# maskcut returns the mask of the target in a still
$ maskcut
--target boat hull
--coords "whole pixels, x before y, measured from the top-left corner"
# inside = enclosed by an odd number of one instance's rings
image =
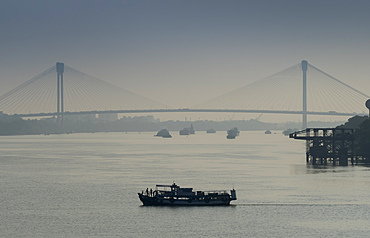
[[[231,199],[227,198],[219,199],[208,199],[206,198],[201,200],[188,198],[181,199],[179,198],[177,199],[173,197],[169,198],[159,197],[151,197],[138,193],[140,199],[144,206],[226,206],[230,205],[230,203]]]

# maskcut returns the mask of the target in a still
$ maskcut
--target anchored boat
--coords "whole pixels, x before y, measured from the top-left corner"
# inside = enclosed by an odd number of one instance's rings
[[[212,128],[210,129],[209,129],[205,132],[208,133],[216,133],[216,130]]]
[[[172,138],[172,137],[167,129],[161,129],[155,136],[159,137],[168,138]]]
[[[157,185],[155,190],[147,189],[141,193],[137,193],[144,206],[201,206],[224,205],[230,205],[231,200],[236,200],[236,193],[235,189],[230,190],[230,194],[226,191],[193,191],[193,188],[182,188],[174,183],[171,185]]]
[[[179,131],[179,134],[182,135],[186,135],[195,134],[195,130],[193,126],[193,125],[192,123],[190,128],[185,128]]]

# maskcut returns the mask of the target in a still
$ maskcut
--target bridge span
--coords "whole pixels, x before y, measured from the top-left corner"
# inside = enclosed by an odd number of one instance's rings
[[[150,113],[179,113],[183,112],[200,113],[248,113],[302,115],[302,128],[307,128],[307,115],[350,116],[365,114],[364,102],[369,99],[369,96],[324,72],[303,60],[302,62],[275,74],[219,96],[199,104],[186,107],[170,106],[121,88],[81,72],[58,62],[57,64],[12,90],[0,96],[0,111],[10,115],[17,115],[23,117],[43,117],[56,116],[59,121],[63,121],[63,117],[69,115],[115,113],[119,114]],[[190,91],[188,96],[195,97]]]
[[[102,114],[115,113],[119,114],[140,113],[174,113],[189,112],[212,113],[261,113],[283,114],[302,115],[303,111],[294,111],[272,110],[254,110],[232,109],[199,109],[182,108],[178,109],[156,109],[134,110],[117,110],[99,111],[93,110],[95,111],[89,111],[71,112],[65,111],[64,114],[65,116],[70,115],[96,114]],[[320,115],[343,116],[354,116],[359,114],[354,112],[352,113],[344,113],[332,111],[326,112],[317,112],[307,111],[307,114],[314,115]],[[53,112],[51,113],[15,114],[21,117],[40,117],[59,116],[58,112]]]

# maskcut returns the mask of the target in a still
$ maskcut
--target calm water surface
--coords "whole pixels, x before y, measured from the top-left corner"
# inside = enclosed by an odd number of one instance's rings
[[[170,132],[174,137],[170,139],[153,137],[154,133],[106,133],[36,136],[20,136],[0,137],[0,237],[367,237],[370,230],[370,170],[366,167],[310,167],[305,164],[305,142],[292,140],[279,133],[267,135],[260,131],[254,132],[242,131],[240,136],[233,140],[227,140],[225,131],[210,135],[200,131],[191,136],[179,136],[177,132]],[[143,207],[136,194],[157,184],[170,184],[174,181],[181,186],[189,186],[199,190],[230,189],[234,186],[237,191],[238,200],[233,202],[231,207]]]

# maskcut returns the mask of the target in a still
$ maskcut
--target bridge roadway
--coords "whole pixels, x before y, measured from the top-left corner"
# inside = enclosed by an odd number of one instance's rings
[[[63,115],[71,115],[94,114],[117,113],[153,113],[186,112],[210,112],[215,113],[213,112],[224,113],[264,113],[287,114],[291,114],[302,115],[302,111],[290,111],[268,110],[255,110],[233,109],[199,109],[182,108],[178,109],[155,109],[133,110],[120,110],[98,111],[90,111],[70,112],[66,111]],[[323,112],[314,112],[308,111],[307,114],[314,115],[320,115],[343,116],[352,116],[359,115],[359,113],[341,113],[333,111]],[[22,117],[40,117],[57,116],[57,111],[52,113],[46,113],[14,114]]]

